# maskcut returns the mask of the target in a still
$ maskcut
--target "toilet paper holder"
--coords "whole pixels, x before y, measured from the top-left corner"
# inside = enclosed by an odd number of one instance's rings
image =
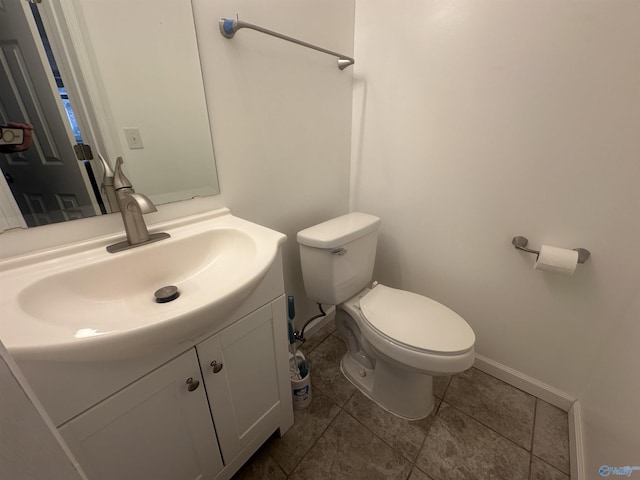
[[[512,238],[512,243],[516,249],[531,253],[538,255],[541,252],[528,248],[527,249],[528,242],[528,238],[521,236],[517,236]],[[576,248],[572,249],[578,253],[578,263],[583,264],[588,260],[590,256],[590,252],[583,248]]]

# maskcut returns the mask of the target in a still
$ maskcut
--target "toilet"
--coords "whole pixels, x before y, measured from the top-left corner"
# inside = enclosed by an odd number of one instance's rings
[[[465,320],[447,307],[424,296],[371,282],[373,273],[380,218],[364,213],[350,213],[300,231],[297,235],[300,251],[304,285],[307,296],[319,304],[336,305],[335,323],[337,331],[346,342],[348,351],[342,358],[340,366],[345,377],[367,396],[387,411],[404,418],[413,420],[428,416],[434,407],[433,376],[457,374],[473,366],[475,334]]]

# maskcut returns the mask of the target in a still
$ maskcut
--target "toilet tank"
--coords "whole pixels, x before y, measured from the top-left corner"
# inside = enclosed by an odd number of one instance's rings
[[[307,296],[318,303],[337,305],[347,300],[366,287],[372,278],[377,242],[377,236],[380,218],[367,214],[354,212],[302,230],[296,235],[299,245],[304,285]]]

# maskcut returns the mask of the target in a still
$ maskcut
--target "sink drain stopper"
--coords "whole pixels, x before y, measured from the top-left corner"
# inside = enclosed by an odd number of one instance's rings
[[[165,303],[170,302],[178,298],[180,294],[176,286],[170,285],[172,286],[166,286],[159,289],[154,292],[155,300],[158,303]]]

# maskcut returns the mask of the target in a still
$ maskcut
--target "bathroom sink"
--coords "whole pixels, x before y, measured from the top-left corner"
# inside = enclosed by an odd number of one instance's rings
[[[1,301],[0,337],[12,354],[21,358],[69,361],[88,361],[118,359],[141,355],[186,342],[213,329],[252,292],[272,264],[286,236],[231,215],[226,208],[153,226],[149,230],[168,232],[171,238],[114,254],[108,253],[104,247],[122,235],[105,237],[5,261],[0,264]],[[175,300],[164,303],[155,302],[154,291],[169,285],[177,286],[180,295]]]

